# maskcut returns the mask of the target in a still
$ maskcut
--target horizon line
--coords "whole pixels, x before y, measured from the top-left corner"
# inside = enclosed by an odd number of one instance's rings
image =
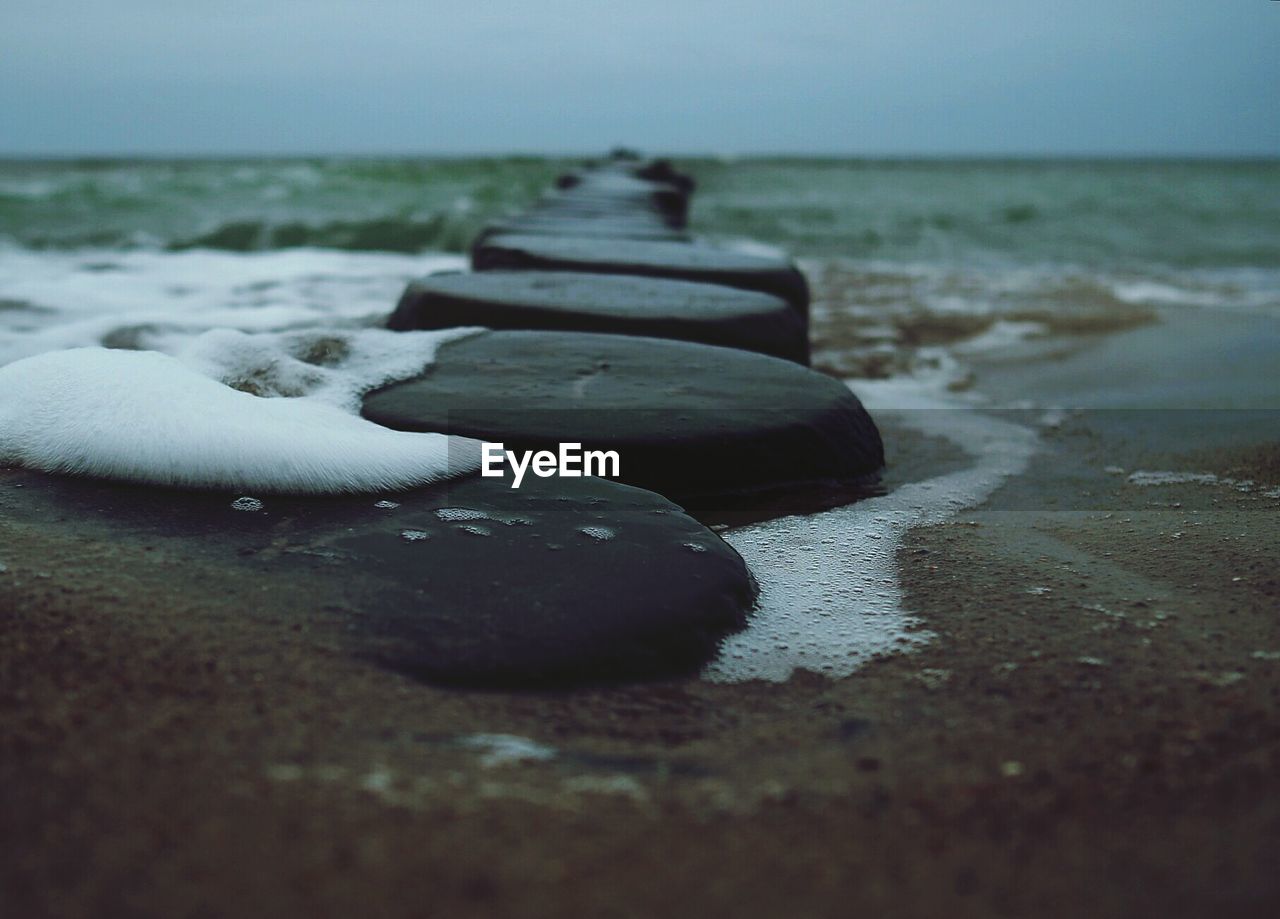
[[[1066,160],[1095,161],[1104,160],[1147,161],[1280,161],[1280,151],[1197,152],[1041,151],[776,151],[759,150],[755,151],[666,151],[640,152],[641,159],[717,160],[729,163],[736,161],[786,159],[871,161],[952,160],[993,161]],[[290,159],[532,159],[551,160],[572,159],[595,160],[608,158],[610,149],[593,152],[578,151],[484,150],[388,150],[351,151],[282,151],[260,150],[219,151],[174,150],[144,151],[0,151],[0,162],[44,161],[183,160],[199,161],[249,159],[285,160]]]

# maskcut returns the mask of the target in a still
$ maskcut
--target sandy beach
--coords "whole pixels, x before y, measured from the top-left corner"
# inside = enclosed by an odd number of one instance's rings
[[[879,658],[841,681],[800,671],[787,682],[719,685],[694,678],[562,692],[467,691],[429,686],[346,653],[343,620],[302,584],[280,594],[237,575],[236,561],[180,543],[137,542],[89,519],[24,520],[34,476],[0,470],[0,605],[7,623],[0,635],[0,883],[7,916],[313,916],[814,915],[1271,916],[1280,904],[1273,854],[1280,836],[1280,624],[1276,619],[1280,438],[1273,413],[1225,412],[1230,437],[1198,424],[1167,438],[1128,436],[1111,408],[1061,413],[1027,468],[979,507],[909,534],[898,556],[906,607],[932,637],[911,653]],[[1126,337],[1177,353],[1195,342],[1195,321],[1175,312],[1128,334],[1076,341],[1068,358],[994,361],[975,367],[975,388],[1034,393],[1039,404],[1082,405],[1080,391],[1109,392],[1102,372]],[[891,477],[913,480],[962,463],[954,449],[881,415]],[[1275,320],[1256,320],[1237,340],[1256,343],[1276,334]],[[1142,470],[1196,474],[1169,484],[1143,484]]]
[[[1276,919],[1280,910],[1280,2],[640,3],[54,3],[7,5],[0,45],[0,919]]]

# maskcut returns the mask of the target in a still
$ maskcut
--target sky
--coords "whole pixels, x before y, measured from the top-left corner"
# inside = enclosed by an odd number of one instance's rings
[[[0,19],[0,155],[187,154],[426,154],[595,152],[619,143],[672,154],[800,153],[846,155],[1280,155],[1280,2],[1271,0],[663,0],[206,0],[6,0]]]

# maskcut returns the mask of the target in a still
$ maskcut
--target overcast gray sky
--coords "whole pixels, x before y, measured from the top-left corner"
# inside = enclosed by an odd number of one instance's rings
[[[864,154],[1033,153],[1280,154],[1280,1],[1254,0],[630,0],[205,0],[6,0],[0,16],[0,153],[422,153],[595,151],[619,142],[675,153],[803,152]]]

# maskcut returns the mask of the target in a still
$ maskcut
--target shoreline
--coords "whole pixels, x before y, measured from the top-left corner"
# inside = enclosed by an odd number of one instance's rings
[[[929,637],[910,652],[879,655],[838,681],[800,668],[785,682],[715,683],[692,677],[563,691],[473,691],[426,685],[349,653],[344,615],[306,583],[266,603],[234,559],[119,536],[95,520],[16,520],[0,514],[0,680],[0,900],[16,915],[353,914],[379,902],[382,915],[518,916],[593,915],[941,915],[1271,915],[1280,905],[1280,884],[1265,857],[1280,841],[1280,581],[1273,572],[1280,545],[1280,436],[1248,422],[1280,416],[1268,393],[1206,428],[1215,412],[1168,397],[1116,405],[1083,394],[1117,392],[1125,352],[1141,341],[1153,367],[1176,367],[1206,395],[1267,381],[1264,362],[1196,363],[1226,339],[1265,354],[1280,337],[1280,319],[1164,310],[1161,323],[1070,341],[1057,359],[967,358],[976,392],[1003,396],[976,415],[1036,431],[1037,449],[978,505],[904,532],[892,560],[903,609]],[[949,408],[922,427],[883,414],[891,494],[976,468]],[[1147,486],[1129,477],[1143,469],[1216,475]]]
[[[902,551],[906,596],[935,636],[919,652],[879,659],[838,683],[800,672],[789,683],[718,686],[693,679],[569,693],[472,693],[428,688],[337,654],[310,636],[244,617],[182,621],[180,604],[136,610],[123,630],[86,596],[70,602],[43,581],[45,620],[5,634],[46,662],[24,680],[23,712],[5,711],[11,753],[23,752],[26,769],[5,768],[7,889],[35,916],[50,890],[88,912],[176,913],[195,907],[191,882],[217,893],[204,903],[234,914],[264,905],[337,916],[371,897],[388,897],[388,914],[412,914],[425,901],[452,915],[551,915],[569,908],[641,915],[663,910],[692,915],[728,908],[753,916],[789,909],[834,916],[853,906],[907,914],[989,915],[993,911],[1118,915],[1155,908],[1169,915],[1264,915],[1280,898],[1273,876],[1252,854],[1271,850],[1279,817],[1273,767],[1280,755],[1280,647],[1271,618],[1278,587],[1262,581],[1275,531],[1270,515],[1219,510],[1215,519],[1249,534],[1205,562],[1192,539],[1178,544],[1177,582],[1168,584],[1168,527],[1192,513],[1185,508],[1134,514],[1120,554],[1105,514],[974,512],[955,522],[913,531]],[[1224,555],[1250,579],[1217,594],[1191,580]],[[218,581],[216,572],[185,572],[191,586]],[[475,734],[527,737],[528,742],[479,741]],[[149,590],[171,584],[161,562]],[[522,757],[535,744],[552,755]]]

